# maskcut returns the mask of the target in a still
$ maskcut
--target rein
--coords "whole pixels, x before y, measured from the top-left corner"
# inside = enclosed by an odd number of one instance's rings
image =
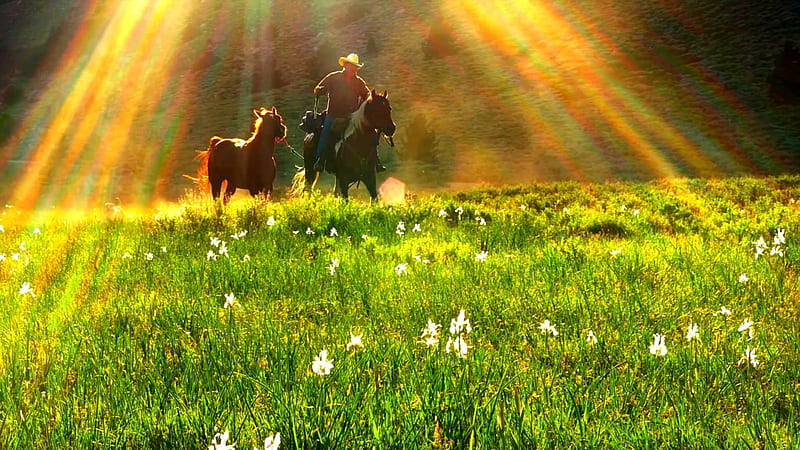
[[[293,154],[297,157],[302,160],[304,160],[304,157],[297,152],[288,142],[288,141],[285,136],[281,138],[276,138],[276,143],[283,143],[291,152]]]

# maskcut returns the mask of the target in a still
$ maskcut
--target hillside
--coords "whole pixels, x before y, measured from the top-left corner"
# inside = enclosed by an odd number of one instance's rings
[[[778,0],[713,3],[698,0],[638,2],[568,0],[534,4],[504,1],[406,1],[342,0],[323,3],[307,0],[245,1],[207,0],[177,9],[155,2],[139,9],[110,2],[23,2],[0,2],[4,32],[0,40],[0,53],[14,63],[3,68],[0,163],[0,197],[40,206],[87,204],[108,201],[147,203],[157,199],[175,199],[192,186],[180,176],[195,169],[194,152],[205,147],[210,136],[248,136],[252,107],[277,105],[290,127],[289,141],[298,147],[302,137],[296,126],[302,113],[312,107],[311,89],[323,74],[336,68],[336,57],[355,51],[367,62],[361,73],[372,87],[389,91],[398,128],[397,151],[381,149],[392,175],[406,182],[412,191],[558,180],[590,181],[796,173],[800,167],[800,106],[775,104],[768,95],[767,78],[784,40],[800,41],[800,7]],[[279,186],[286,186],[297,161],[279,148]],[[17,181],[32,194],[10,195]]]

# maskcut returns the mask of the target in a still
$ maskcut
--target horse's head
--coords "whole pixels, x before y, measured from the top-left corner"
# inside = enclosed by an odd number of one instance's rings
[[[388,94],[385,90],[383,94],[378,93],[373,89],[371,92],[366,104],[364,114],[366,119],[370,125],[387,136],[393,136],[396,130],[396,126],[392,119],[391,112],[391,107],[388,98]]]
[[[265,136],[272,136],[278,140],[285,138],[287,130],[282,117],[278,112],[276,108],[268,109],[263,107],[258,110],[253,110],[256,117],[256,128],[257,132],[264,133]]]

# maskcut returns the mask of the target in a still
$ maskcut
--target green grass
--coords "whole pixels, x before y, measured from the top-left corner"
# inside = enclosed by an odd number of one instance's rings
[[[402,206],[373,206],[321,196],[267,203],[238,199],[226,208],[199,199],[148,212],[29,213],[6,207],[0,235],[0,295],[4,307],[0,312],[0,448],[207,448],[214,434],[227,429],[238,448],[249,448],[280,431],[283,448],[511,448],[554,447],[785,448],[797,445],[800,372],[798,289],[800,182],[798,177],[663,181],[646,184],[547,184],[422,197]],[[465,359],[446,352],[450,321],[463,309],[472,326]],[[753,242],[763,235],[769,245],[778,229],[785,229],[784,255],[755,257]],[[314,375],[310,364],[323,348],[334,361],[330,375]],[[439,344],[429,348],[420,339],[429,318],[442,326]],[[661,358],[647,351],[655,333],[666,335],[667,354]],[[737,364],[748,347],[755,349],[760,365]],[[688,324],[698,323],[701,342],[686,342]],[[363,349],[345,350],[351,334],[363,334]],[[558,329],[558,336],[542,334],[538,326],[547,319]],[[754,320],[752,339],[736,328],[747,318]],[[242,307],[224,308],[226,294],[233,294]],[[585,341],[589,329],[599,338],[596,346]],[[18,292],[28,281],[36,297]],[[334,257],[340,262],[332,275],[328,267]],[[724,305],[732,315],[715,314]]]

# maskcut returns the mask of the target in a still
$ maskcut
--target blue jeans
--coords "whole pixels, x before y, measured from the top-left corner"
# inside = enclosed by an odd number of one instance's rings
[[[332,130],[334,122],[337,118],[329,114],[327,114],[324,120],[320,137],[318,144],[316,148],[316,155],[317,159],[322,158],[323,154],[327,151],[328,147],[331,143],[331,138],[333,134],[334,134]]]

